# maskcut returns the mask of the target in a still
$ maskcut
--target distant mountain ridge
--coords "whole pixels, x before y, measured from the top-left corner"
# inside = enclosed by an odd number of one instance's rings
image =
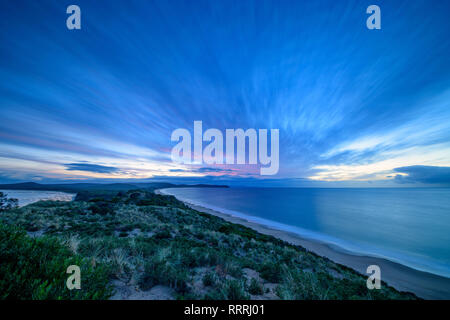
[[[161,182],[141,183],[112,183],[108,184],[94,183],[72,183],[50,184],[41,184],[33,182],[24,182],[26,183],[4,184],[0,184],[0,190],[29,190],[52,191],[79,192],[78,191],[96,190],[119,191],[126,191],[136,189],[146,189],[153,190],[163,188],[177,188],[186,187],[209,188],[229,188],[225,185],[214,185],[202,184],[188,185],[184,184],[178,185],[170,183]]]

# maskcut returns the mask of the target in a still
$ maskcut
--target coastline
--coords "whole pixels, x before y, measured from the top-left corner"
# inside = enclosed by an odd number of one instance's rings
[[[9,197],[18,199],[18,206],[21,207],[40,201],[45,201],[49,200],[54,201],[73,201],[77,194],[68,192],[61,191],[47,190],[19,190],[1,189],[0,192],[4,193]],[[41,194],[41,196],[29,197],[34,194]],[[19,195],[22,193],[25,197]]]
[[[445,277],[414,269],[396,262],[393,262],[387,259],[362,255],[358,255],[332,245],[312,239],[306,239],[295,233],[276,229],[271,227],[204,207],[196,205],[180,199],[178,199],[193,209],[202,212],[220,217],[229,222],[243,225],[263,234],[269,235],[292,244],[300,246],[316,254],[353,269],[366,276],[366,268],[370,265],[378,265],[381,270],[381,279],[389,285],[400,291],[406,291],[411,292],[424,299],[450,299],[450,278]],[[153,192],[158,194],[169,195],[164,193],[164,189],[158,189]]]

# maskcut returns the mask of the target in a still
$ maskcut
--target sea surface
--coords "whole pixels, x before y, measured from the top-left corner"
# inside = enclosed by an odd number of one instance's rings
[[[164,189],[164,193],[172,194],[181,200],[239,217],[277,229],[296,233],[303,237],[329,243],[354,253],[382,257],[411,267],[416,269],[450,277],[450,188],[381,188],[359,189],[285,188],[175,188]]]
[[[8,198],[14,198],[18,199],[19,205],[21,207],[29,204],[35,202],[42,200],[67,201],[72,201],[77,194],[72,194],[63,192],[51,191],[45,191],[23,190],[0,190],[0,191],[7,195]]]

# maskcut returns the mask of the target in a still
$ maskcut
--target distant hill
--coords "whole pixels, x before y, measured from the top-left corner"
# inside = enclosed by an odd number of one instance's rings
[[[213,187],[216,188],[228,188],[228,186],[222,185],[215,185],[201,184],[189,185],[183,184],[179,185],[163,182],[141,183],[113,183],[109,184],[93,183],[72,183],[50,184],[42,184],[31,182],[25,182],[27,183],[5,184],[0,184],[0,190],[31,190],[54,191],[76,192],[83,191],[91,191],[95,190],[110,191],[126,191],[136,189],[142,189],[153,190],[163,188],[177,188],[186,187],[209,188]]]

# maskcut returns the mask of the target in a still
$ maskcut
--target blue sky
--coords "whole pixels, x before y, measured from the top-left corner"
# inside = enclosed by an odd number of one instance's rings
[[[301,186],[355,185],[365,186],[450,185],[450,36],[450,1],[88,1],[3,1],[0,5],[0,158],[0,182],[28,181],[43,182],[88,180],[97,181],[145,179],[190,182],[226,182],[231,184]],[[170,158],[171,132],[178,128],[193,129],[194,120],[202,120],[204,128],[278,128],[280,132],[280,170],[276,176],[260,177],[250,166],[228,167],[174,165]],[[82,30],[66,29],[66,7],[71,4],[79,4],[82,14]],[[375,3],[381,7],[382,30],[366,29],[366,7]]]

